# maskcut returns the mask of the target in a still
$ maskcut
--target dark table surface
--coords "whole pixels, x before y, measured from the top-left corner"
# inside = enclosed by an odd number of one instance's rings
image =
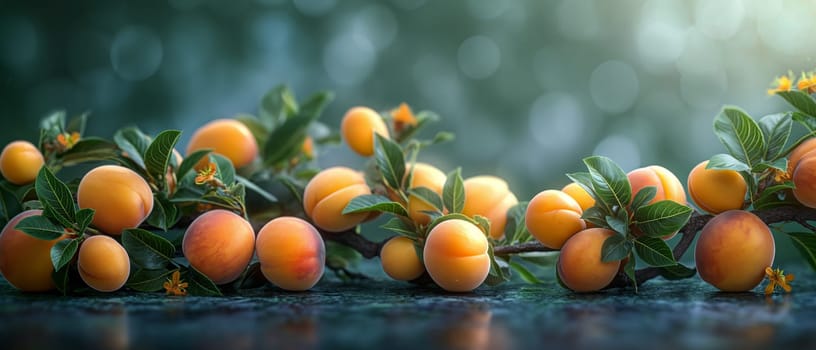
[[[443,348],[466,349],[560,348],[665,349],[721,349],[816,349],[816,274],[808,273],[797,277],[792,294],[766,297],[760,293],[724,294],[696,279],[676,282],[651,280],[635,295],[632,290],[616,290],[593,294],[573,294],[550,282],[540,285],[513,283],[494,288],[483,287],[470,294],[448,294],[435,289],[388,281],[341,282],[324,280],[314,290],[304,293],[286,293],[272,287],[249,290],[221,298],[167,297],[160,293],[146,294],[123,292],[85,296],[36,295],[19,293],[0,278],[0,349],[49,349],[66,348],[89,349],[299,349],[322,348],[353,349],[430,349]]]

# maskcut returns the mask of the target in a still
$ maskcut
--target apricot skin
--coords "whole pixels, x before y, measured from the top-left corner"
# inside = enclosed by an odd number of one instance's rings
[[[452,292],[466,292],[471,291],[483,283],[489,273],[490,263],[488,252],[488,243],[484,234],[477,226],[464,220],[452,219],[440,223],[431,230],[427,237],[423,252],[425,268],[435,283],[445,290]]]
[[[415,163],[413,167],[406,165],[406,176],[413,168],[413,173],[408,188],[425,187],[442,196],[442,191],[447,177],[441,170],[431,165],[424,163]],[[421,211],[434,211],[437,209],[413,195],[409,195],[407,204],[407,208],[409,215],[414,222],[421,225],[427,225],[430,221],[430,217]]]
[[[28,141],[14,141],[5,146],[0,154],[0,172],[5,179],[11,183],[17,185],[22,185],[30,183],[35,180],[40,169],[44,164],[44,157],[37,147]]]
[[[256,242],[256,249],[262,272],[268,281],[284,290],[295,291],[304,291],[313,287],[323,275],[325,262],[325,247],[323,239],[318,232],[310,223],[295,217],[280,217],[270,221],[262,227],[258,234]]]
[[[80,208],[90,208],[95,210],[92,224],[107,234],[119,236],[124,229],[138,227],[151,213],[153,206],[153,195],[150,187],[144,179],[132,170],[124,167],[112,165],[104,165],[93,169],[82,178],[77,191],[77,200]]]
[[[510,191],[508,184],[503,179],[493,176],[476,176],[464,180],[465,198],[465,203],[462,214],[472,217],[476,215],[480,215],[486,217],[490,222],[490,237],[494,239],[499,239],[504,236],[504,231],[507,220],[507,211],[518,203],[516,196]]]
[[[245,125],[238,121],[233,119],[218,119],[205,124],[195,131],[190,140],[185,154],[189,155],[198,150],[207,149],[211,149],[216,153],[222,155],[230,160],[236,169],[246,166],[253,162],[258,156],[258,147],[257,142],[251,132]],[[196,165],[196,169],[202,169],[207,163],[206,157]]]
[[[742,176],[736,171],[732,170],[721,170],[705,169],[709,161],[703,161],[693,168],[688,177],[688,188],[690,196],[696,205],[701,209],[712,214],[718,214],[725,211],[735,209],[741,209],[743,206],[747,189],[746,183]]]
[[[651,186],[656,187],[657,192],[654,198],[649,204],[664,200],[671,200],[683,205],[687,204],[686,194],[681,182],[672,172],[665,168],[657,165],[653,165],[633,170],[627,175],[631,185],[633,197],[643,188]]]
[[[700,233],[695,250],[695,259],[699,275],[705,281],[722,291],[733,292],[749,291],[759,285],[765,275],[765,268],[773,264],[775,253],[775,245],[773,237],[767,225],[755,215],[749,212],[740,210],[730,210],[717,215],[706,224]]]
[[[338,232],[350,229],[358,225],[368,217],[370,213],[342,214],[343,209],[357,196],[370,194],[371,192],[362,174],[351,169],[343,167],[334,167],[325,169],[311,179],[305,189],[303,199],[304,211],[312,220],[317,227],[330,232]]]
[[[357,106],[348,110],[341,122],[341,132],[342,138],[351,149],[362,156],[368,157],[374,154],[374,133],[378,134],[386,138],[390,138],[388,128],[380,115],[370,108]]]
[[[583,212],[595,205],[595,201],[593,197],[585,190],[578,184],[573,182],[563,187],[561,191],[565,193],[574,199],[579,205]]]
[[[51,276],[54,270],[50,255],[50,250],[60,239],[47,241],[38,239],[16,229],[15,226],[23,219],[30,216],[41,215],[41,210],[28,210],[17,215],[9,221],[0,234],[0,273],[11,285],[20,290],[28,292],[39,292],[53,290],[55,286]]]
[[[384,244],[380,253],[381,265],[385,273],[390,277],[396,280],[405,281],[413,280],[421,276],[426,271],[417,254],[415,246],[413,241],[406,237],[398,236],[390,239]]]
[[[129,257],[125,249],[116,241],[110,237],[102,235],[97,235],[88,238],[80,245],[78,256],[78,268],[81,279],[90,287],[101,292],[111,292],[120,289],[127,281],[130,271],[130,262]]]
[[[182,243],[183,254],[194,268],[211,279],[217,284],[225,284],[233,281],[239,277],[251,260],[255,246],[255,236],[252,226],[242,217],[229,211],[219,209],[209,211],[196,218],[186,230]]]
[[[569,238],[576,233],[585,229],[587,224],[581,218],[582,210],[579,204],[570,196],[563,192],[556,190],[545,190],[536,195],[529,203],[526,213],[526,227],[531,234],[545,246],[554,249],[560,249]]]
[[[810,157],[816,153],[811,153],[811,151],[816,150],[816,138],[810,138],[800,144],[791,152],[789,156],[788,167],[788,174],[791,175],[794,173],[795,169],[800,162],[804,159]]]
[[[621,261],[601,262],[602,247],[606,239],[616,234],[614,231],[602,228],[590,228],[577,233],[568,240],[563,246],[556,266],[558,275],[565,286],[576,292],[591,292],[600,290],[610,284],[619,270]]]
[[[816,157],[809,156],[800,160],[793,173],[792,179],[795,186],[795,188],[791,190],[795,198],[803,205],[810,208],[816,208]]]

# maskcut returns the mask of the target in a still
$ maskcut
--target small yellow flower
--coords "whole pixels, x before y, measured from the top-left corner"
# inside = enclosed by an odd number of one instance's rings
[[[774,86],[772,89],[768,89],[767,92],[770,96],[780,92],[790,91],[792,87],[792,80],[789,73],[789,75],[781,76],[775,79],[775,81],[771,84]]]
[[[398,133],[405,129],[405,127],[410,126],[416,126],[418,122],[411,109],[409,105],[403,102],[399,106],[399,107],[391,111],[393,119],[394,132],[395,131]]]
[[[772,294],[775,290],[777,285],[781,287],[785,292],[790,293],[792,288],[789,284],[796,277],[792,274],[785,275],[783,271],[777,268],[775,270],[770,267],[766,267],[765,272],[769,280],[768,284],[765,289],[765,294],[768,295]]]
[[[803,72],[797,84],[797,88],[802,91],[812,94],[812,93],[816,93],[816,73],[812,72],[807,73],[807,75]]]
[[[302,152],[308,160],[310,160],[314,158],[314,142],[312,138],[308,136],[307,136],[302,145],[301,150]]]
[[[61,150],[68,150],[78,143],[81,137],[78,132],[74,132],[70,134],[66,133],[62,133],[57,136],[57,142]]]
[[[173,273],[171,278],[164,282],[163,286],[165,289],[167,295],[178,296],[187,296],[187,291],[188,283],[181,280],[180,275],[180,271],[176,269]]]
[[[788,181],[792,179],[792,174],[791,174],[786,171],[781,170],[777,169],[774,169],[773,172],[774,180],[776,183],[780,183],[780,184]]]
[[[214,163],[210,162],[206,168],[199,171],[197,177],[196,175],[195,181],[196,185],[201,185],[215,180],[216,168]]]

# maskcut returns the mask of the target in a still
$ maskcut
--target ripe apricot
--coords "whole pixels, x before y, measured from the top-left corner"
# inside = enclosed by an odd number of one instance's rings
[[[35,180],[40,169],[44,164],[44,157],[37,147],[28,141],[13,141],[4,147],[0,156],[0,172],[5,179],[11,183],[17,185],[22,185],[30,183]]]
[[[258,234],[256,245],[256,249],[262,272],[268,281],[283,289],[293,291],[303,291],[312,288],[323,275],[325,262],[325,247],[323,239],[315,228],[309,223],[299,218],[293,217],[280,217],[270,221],[262,227]]]
[[[560,249],[569,238],[576,233],[585,229],[586,225],[585,221],[581,218],[582,210],[579,204],[572,197],[561,191],[555,190],[545,190],[536,195],[529,203],[526,213],[526,227],[531,234],[545,246],[554,249]]]
[[[576,183],[573,182],[563,187],[561,191],[565,193],[574,199],[579,205],[583,211],[587,210],[595,205],[595,200],[586,190]]]
[[[816,157],[809,156],[800,160],[793,173],[792,179],[795,187],[791,190],[794,196],[801,204],[810,208],[816,208]]]
[[[78,268],[81,279],[90,287],[101,292],[111,292],[120,289],[127,281],[130,271],[130,260],[127,252],[117,241],[108,236],[101,235],[97,235],[88,238],[80,245],[78,256]]]
[[[511,192],[507,183],[503,179],[493,176],[476,176],[464,180],[465,198],[465,202],[462,214],[469,216],[481,215],[487,218],[491,223],[490,236],[494,239],[499,239],[504,236],[504,231],[507,220],[507,211],[518,203],[516,196]]]
[[[435,283],[445,290],[453,292],[467,292],[473,290],[483,283],[489,273],[490,263],[488,252],[488,242],[483,232],[475,225],[467,221],[456,219],[451,219],[440,223],[431,230],[427,237],[423,252],[425,268]]]
[[[383,270],[387,275],[396,280],[407,281],[413,280],[422,275],[425,271],[423,264],[418,257],[414,243],[411,239],[401,236],[397,236],[390,239],[384,244],[380,253],[381,265]]]
[[[692,199],[697,206],[701,209],[712,214],[717,214],[729,210],[742,208],[744,203],[747,187],[745,180],[737,171],[731,170],[722,170],[706,169],[708,162],[707,160],[700,163],[692,169],[688,177],[688,189]]]
[[[775,254],[775,245],[773,237],[769,228],[760,218],[749,212],[741,210],[730,210],[717,215],[704,226],[697,241],[695,252],[695,259],[699,275],[705,281],[723,291],[733,292],[748,291],[760,284],[764,277],[766,267],[772,266]]]
[[[800,161],[813,155],[816,153],[811,153],[811,151],[816,150],[816,138],[809,138],[800,144],[790,153],[789,158],[787,170],[789,175],[793,174],[797,165],[798,165]]]
[[[633,170],[627,174],[628,178],[630,182],[633,196],[635,195],[643,188],[651,186],[656,187],[657,192],[654,198],[649,204],[664,200],[672,200],[683,205],[687,204],[686,194],[681,182],[672,172],[661,166],[653,165]]]
[[[414,166],[406,165],[406,178],[409,171],[413,171],[411,181],[408,185],[408,188],[425,187],[435,192],[441,197],[444,184],[446,180],[446,175],[439,169],[431,165],[424,163],[415,163]],[[414,222],[418,224],[425,225],[430,222],[430,217],[421,211],[432,211],[436,210],[433,206],[427,203],[413,195],[409,195],[408,199],[407,208],[409,215]]]
[[[23,219],[30,216],[41,215],[41,210],[28,210],[17,215],[8,222],[0,234],[0,273],[11,285],[20,290],[30,292],[38,292],[52,290],[55,286],[51,276],[54,270],[50,254],[51,248],[62,239],[48,240],[40,240],[14,228]]]
[[[202,126],[194,132],[189,142],[186,152],[188,155],[198,150],[206,149],[210,149],[215,153],[222,155],[230,160],[235,168],[240,168],[248,165],[254,161],[258,155],[258,147],[257,142],[250,130],[242,123],[233,119],[216,119]],[[206,157],[197,164],[195,168],[199,170],[205,167],[208,161]]]
[[[369,215],[368,213],[342,214],[343,210],[355,197],[372,193],[362,174],[346,167],[333,167],[321,171],[310,180],[305,189],[303,199],[304,211],[312,220],[317,227],[330,232],[340,232],[354,227],[365,220]]]
[[[591,292],[600,290],[611,283],[619,269],[621,261],[602,262],[601,257],[603,245],[606,239],[616,234],[613,230],[602,228],[591,228],[579,232],[572,236],[562,247],[556,267],[558,275],[565,286],[576,292]]]
[[[77,201],[80,208],[90,208],[95,210],[92,224],[108,235],[120,235],[124,229],[138,227],[148,216],[151,212],[153,207],[153,195],[150,187],[144,179],[132,170],[121,166],[111,165],[103,165],[93,169],[84,176],[80,182],[77,193]]]
[[[386,138],[390,138],[388,129],[381,116],[375,111],[369,108],[357,106],[348,110],[341,121],[341,132],[342,138],[351,149],[362,156],[367,157],[373,155],[374,151],[374,132]]]
[[[255,237],[253,229],[249,222],[242,217],[230,211],[217,209],[206,212],[194,220],[186,230],[182,243],[182,251],[192,267],[208,277],[216,284],[223,284],[231,282],[238,278],[250,262],[254,251],[255,243]]]

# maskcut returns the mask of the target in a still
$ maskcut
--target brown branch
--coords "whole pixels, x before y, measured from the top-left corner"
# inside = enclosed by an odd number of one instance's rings
[[[374,242],[357,233],[353,230],[348,230],[340,232],[331,232],[320,230],[319,231],[324,240],[336,242],[347,246],[359,252],[365,258],[370,259],[379,256],[380,251],[385,241],[381,242]]]

